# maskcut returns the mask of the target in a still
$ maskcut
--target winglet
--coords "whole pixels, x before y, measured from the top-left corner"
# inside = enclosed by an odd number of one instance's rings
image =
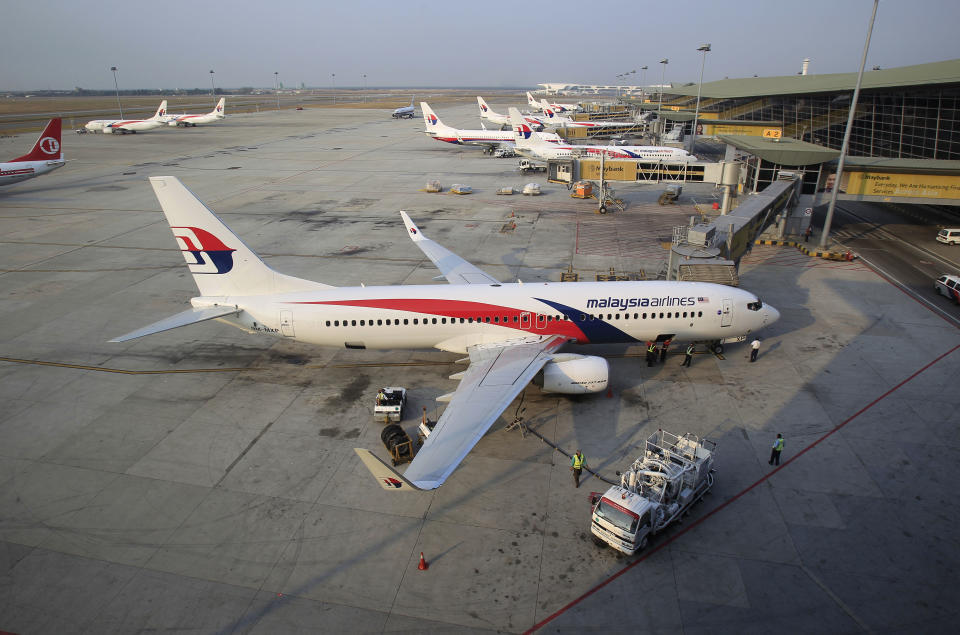
[[[367,449],[359,448],[353,448],[363,463],[370,471],[383,489],[390,491],[411,490],[422,490],[404,477]]]
[[[427,240],[426,238],[419,229],[406,212],[401,210],[400,213],[404,223],[412,240],[416,242]]]

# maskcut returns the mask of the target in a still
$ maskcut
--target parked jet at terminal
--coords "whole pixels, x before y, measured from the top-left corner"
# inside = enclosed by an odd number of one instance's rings
[[[569,117],[558,114],[545,100],[541,100],[543,116],[542,120],[549,126],[555,128],[571,128],[580,127],[593,129],[612,128],[616,128],[621,129],[627,126],[631,126],[631,122],[604,121],[600,122],[596,121],[577,121]]]
[[[0,164],[0,185],[8,185],[39,176],[45,174],[65,165],[61,144],[61,118],[54,118],[48,122],[32,149],[30,153]]]
[[[164,124],[164,117],[167,107],[167,100],[163,100],[157,110],[154,116],[148,119],[138,120],[94,120],[89,122],[84,126],[87,131],[92,132],[96,132],[111,133],[118,132],[123,134],[149,130],[156,128]]]
[[[218,122],[225,118],[225,98],[221,97],[215,108],[209,113],[197,114],[164,115],[162,118],[169,126],[174,126],[193,127],[199,124],[206,124]]]
[[[503,283],[426,237],[404,211],[400,213],[409,236],[445,277],[449,284],[337,287],[281,274],[267,266],[175,177],[163,176],[149,179],[201,295],[191,299],[192,308],[111,341],[119,342],[215,318],[250,332],[314,344],[359,349],[434,348],[466,355],[470,366],[450,378],[461,380],[455,392],[438,400],[450,402],[428,438],[402,476],[365,449],[356,450],[384,489],[434,489],[443,483],[518,394],[532,381],[548,392],[578,394],[601,392],[607,389],[609,368],[605,358],[559,352],[565,343],[634,343],[649,340],[716,340],[749,334],[777,320],[780,314],[747,290],[712,283],[659,281]]]
[[[543,160],[571,159],[578,156],[595,157],[605,156],[609,158],[626,159],[641,159],[649,161],[682,162],[690,162],[696,160],[695,156],[682,149],[665,146],[610,146],[558,144],[546,142],[539,133],[530,129],[517,109],[509,108],[517,153]]]
[[[558,112],[577,111],[579,107],[575,104],[553,103],[549,103],[549,106]],[[537,111],[542,111],[543,105],[534,98],[530,92],[527,92],[528,104],[531,109]]]
[[[411,118],[411,119],[415,116],[414,101],[414,96],[412,96],[410,105],[398,108],[393,111],[392,116],[394,118]]]
[[[439,119],[426,102],[421,102],[421,108],[427,134],[437,140],[460,145],[476,145],[483,146],[490,151],[501,146],[513,146],[514,136],[512,130],[488,130],[484,128],[480,130],[457,129],[446,125]],[[551,134],[543,138],[545,142],[558,142],[562,139],[557,135]]]
[[[509,115],[505,114],[497,113],[493,111],[481,96],[477,96],[481,119],[485,119],[498,126],[510,126],[510,120]],[[542,130],[545,126],[544,121],[538,118],[527,115],[523,115],[526,122],[535,130]]]

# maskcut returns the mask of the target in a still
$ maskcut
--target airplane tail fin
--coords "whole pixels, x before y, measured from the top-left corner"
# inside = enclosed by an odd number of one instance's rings
[[[537,134],[530,126],[522,114],[515,107],[510,107],[508,111],[510,118],[510,122],[514,135],[514,142],[517,148],[524,149],[533,146],[538,139]]]
[[[527,92],[528,106],[535,110],[540,110],[541,106],[532,95],[530,92]]]
[[[480,114],[481,118],[488,118],[490,110],[484,99],[480,96],[477,96],[478,105],[480,110]]]
[[[411,100],[410,107],[413,108],[414,106],[414,101],[415,95],[413,95],[411,96]]]
[[[201,295],[214,296],[258,295],[326,288],[331,286],[280,274],[270,268],[251,250],[209,209],[175,177],[169,176],[150,177],[151,184]]]
[[[163,100],[159,106],[155,114],[152,118],[154,120],[159,120],[166,114],[167,110],[167,100]]]
[[[428,132],[439,129],[445,128],[449,127],[443,123],[426,102],[421,102],[421,110],[425,125]]]
[[[12,160],[11,162],[62,160],[63,157],[61,145],[61,118],[54,118],[49,121],[34,145],[30,153]]]
[[[225,115],[225,97],[221,97],[211,114],[219,118],[223,118]]]

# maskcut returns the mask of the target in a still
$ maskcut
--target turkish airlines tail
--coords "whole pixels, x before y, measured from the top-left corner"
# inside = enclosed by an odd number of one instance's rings
[[[208,208],[174,176],[149,177],[152,187],[202,296],[236,296],[270,294],[328,288],[332,286],[278,273],[269,267],[248,247]]]
[[[10,162],[42,161],[55,160],[62,160],[63,156],[61,146],[61,118],[55,118],[50,120],[40,135],[31,152],[26,155],[11,160]]]

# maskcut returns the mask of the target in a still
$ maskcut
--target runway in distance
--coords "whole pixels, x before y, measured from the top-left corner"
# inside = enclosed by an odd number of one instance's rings
[[[0,186],[8,185],[36,177],[48,173],[65,165],[61,144],[61,118],[54,118],[49,121],[29,153],[8,162],[0,163]]]
[[[523,120],[523,117],[516,108],[510,108],[515,147],[517,152],[526,156],[545,161],[587,156],[599,158],[604,155],[608,158],[627,159],[642,159],[650,161],[683,162],[695,161],[696,157],[685,150],[666,146],[617,146],[573,145],[565,143],[549,143],[542,138],[543,134],[532,130]]]
[[[414,101],[414,96],[412,96],[410,105],[398,108],[393,111],[392,116],[394,118],[411,118],[411,119],[415,116]]]
[[[779,313],[747,290],[710,283],[657,281],[504,283],[426,237],[404,211],[400,213],[411,240],[440,270],[448,284],[340,287],[288,276],[272,270],[175,177],[162,176],[149,179],[201,295],[190,299],[191,309],[110,341],[117,343],[205,320],[219,319],[243,330],[313,344],[354,349],[436,349],[467,355],[468,367],[450,378],[461,381],[453,393],[437,398],[449,403],[434,429],[402,476],[365,448],[355,449],[385,490],[439,488],[515,397],[532,381],[547,392],[577,394],[601,392],[607,388],[610,370],[604,357],[559,352],[564,343],[632,343],[648,340],[717,340],[751,333],[778,320]]]
[[[557,112],[575,111],[579,109],[577,104],[552,103],[548,102],[547,104]],[[530,92],[527,92],[528,106],[535,111],[542,111],[543,107],[543,104],[537,101]]]
[[[167,100],[163,100],[157,110],[154,116],[148,119],[138,120],[93,120],[85,124],[84,128],[90,132],[115,133],[119,132],[123,134],[149,130],[162,126],[165,122],[164,117],[167,107]]]
[[[500,126],[510,126],[510,119],[508,114],[503,114],[493,111],[481,96],[477,96],[481,119],[485,119],[493,124]],[[544,121],[539,118],[527,115],[523,115],[526,122],[535,130],[542,130],[545,126]]]
[[[514,135],[512,130],[488,130],[484,128],[480,130],[459,129],[451,127],[443,123],[426,102],[421,102],[421,109],[425,125],[425,133],[438,141],[461,145],[473,145],[482,146],[491,151],[496,148],[502,146],[512,147],[514,143]],[[562,140],[557,134],[548,133],[543,136],[543,141],[547,143],[558,143]]]
[[[225,98],[221,97],[214,109],[208,113],[198,114],[163,115],[161,119],[166,122],[169,126],[186,127],[194,127],[199,124],[208,124],[220,121],[225,118]]]

